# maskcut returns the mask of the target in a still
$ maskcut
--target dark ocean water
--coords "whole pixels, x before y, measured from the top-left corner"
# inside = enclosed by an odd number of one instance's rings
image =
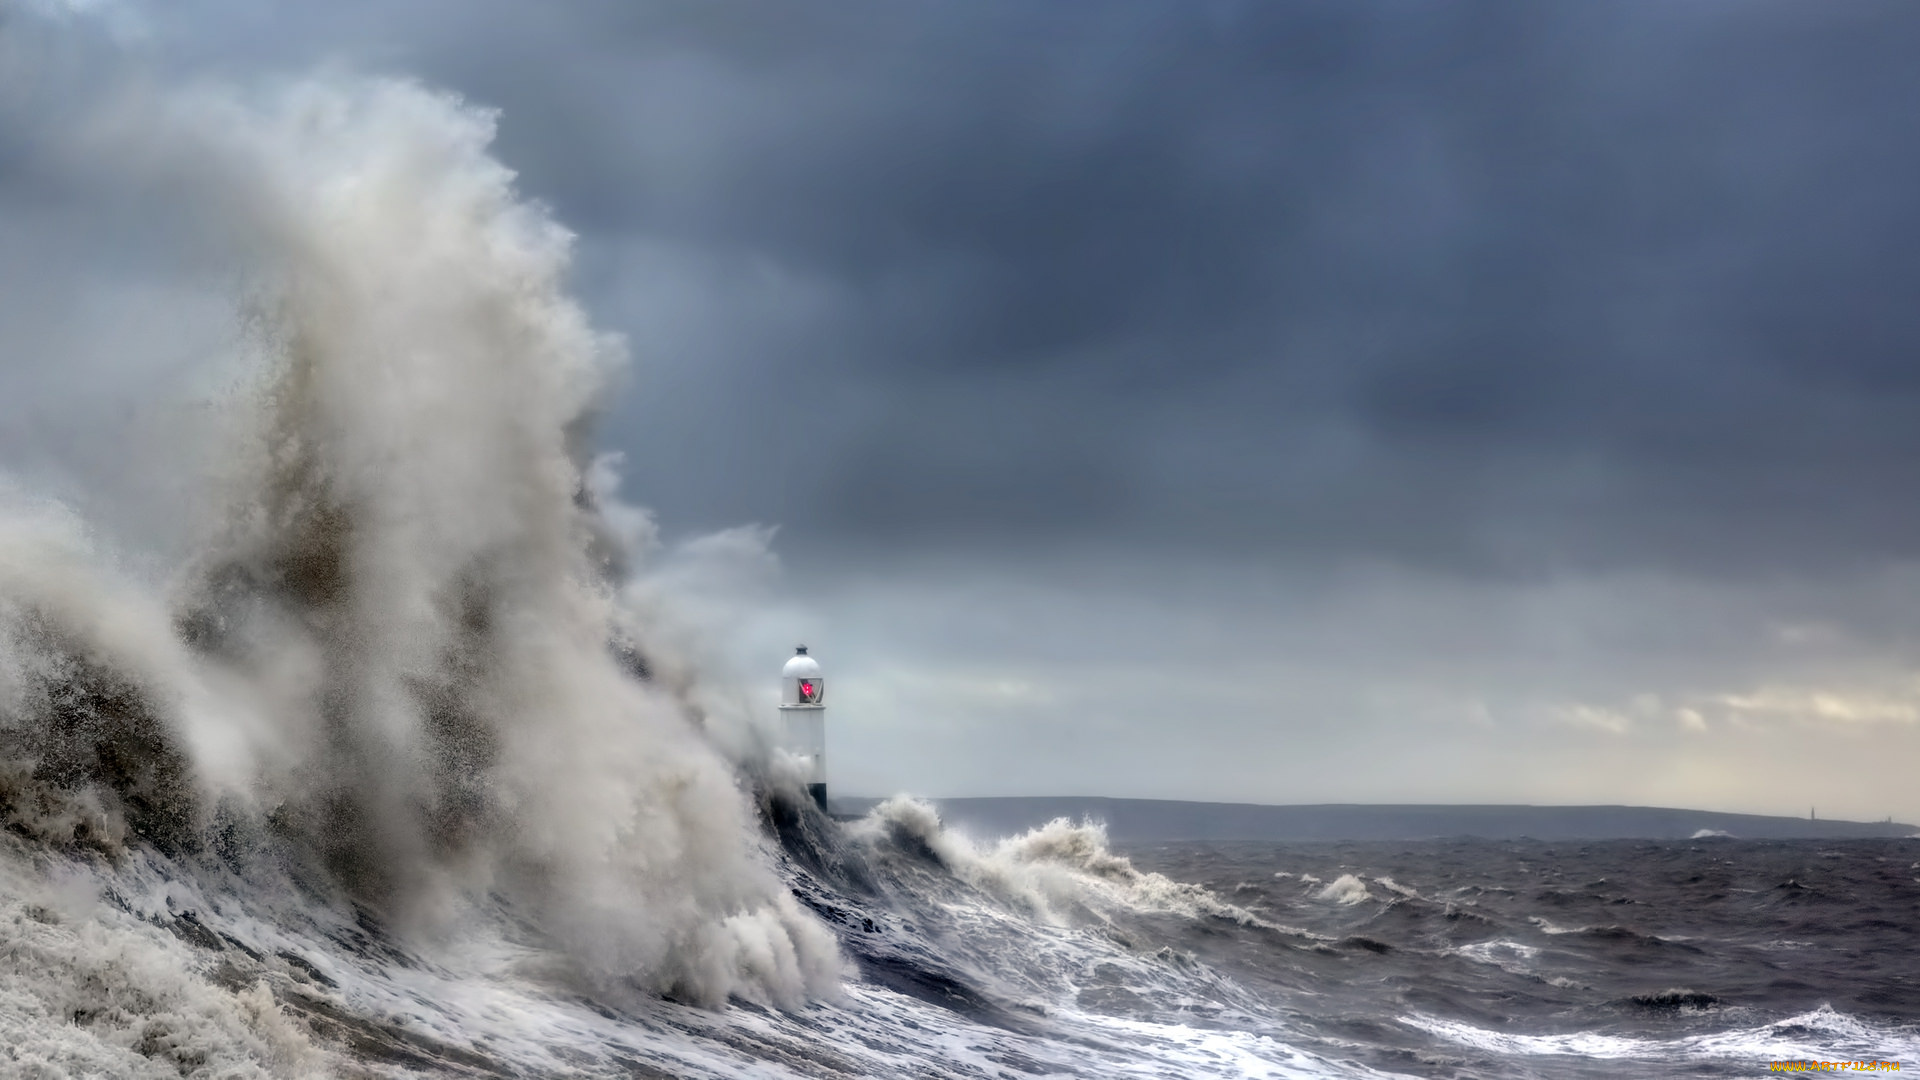
[[[236,867],[211,854],[171,857],[142,844],[112,861],[0,833],[0,1078],[529,1077],[1000,1080],[1053,1077],[1203,1080],[1414,1077],[1449,1078],[1723,1077],[1764,1075],[1773,1061],[1895,1061],[1920,1069],[1920,841],[1429,842],[1180,844],[1110,850],[1099,826],[1062,820],[991,842],[943,827],[931,805],[898,799],[857,822],[832,823],[795,795],[766,801],[767,858],[806,916],[835,938],[843,965],[838,993],[782,1003],[740,994],[709,1008],[635,984],[589,983],[566,950],[508,899],[474,901],[449,935],[423,939],[265,865]]]
[[[1433,1077],[1745,1076],[1763,1072],[1780,1056],[1896,1060],[1913,1070],[1920,1037],[1920,840],[1756,841],[1716,838],[1686,842],[1627,841],[1563,843],[1440,840],[1423,842],[1170,844],[1128,850],[1136,867],[1202,886],[1284,930],[1212,920],[1142,917],[1129,931],[1165,940],[1271,1002],[1293,1045],[1386,1071]]]

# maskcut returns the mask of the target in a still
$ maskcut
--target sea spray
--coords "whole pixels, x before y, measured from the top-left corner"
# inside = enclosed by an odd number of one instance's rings
[[[162,826],[175,848],[250,836],[316,868],[339,896],[429,939],[478,897],[497,897],[559,945],[594,987],[670,993],[711,1005],[734,995],[786,1004],[836,992],[839,964],[831,936],[796,908],[765,857],[740,776],[677,694],[643,678],[649,642],[633,641],[603,542],[611,534],[583,477],[593,406],[623,359],[620,342],[596,332],[564,289],[571,239],[489,154],[493,115],[409,82],[330,76],[249,95],[201,87],[111,126],[189,185],[249,258],[258,366],[225,403],[245,435],[224,472],[226,511],[164,605],[103,568],[89,572],[85,543],[8,547],[6,730],[13,735],[11,815],[114,845]]]

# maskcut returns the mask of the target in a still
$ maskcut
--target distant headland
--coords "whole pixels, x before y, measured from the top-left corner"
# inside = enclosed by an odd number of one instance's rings
[[[1013,834],[1060,817],[1103,821],[1112,842],[1126,844],[1178,841],[1272,841],[1405,840],[1459,837],[1550,840],[1687,839],[1721,835],[1744,839],[1831,839],[1915,836],[1920,826],[1894,822],[1860,822],[1633,806],[1439,805],[1348,804],[1270,805],[1089,797],[934,798],[943,820],[981,838]],[[840,815],[862,814],[880,800],[835,797],[831,807]]]

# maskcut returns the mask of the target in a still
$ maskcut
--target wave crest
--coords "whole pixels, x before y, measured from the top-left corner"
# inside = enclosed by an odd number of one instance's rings
[[[1191,918],[1226,918],[1243,924],[1276,928],[1251,912],[1224,901],[1205,888],[1136,869],[1128,859],[1109,850],[1105,825],[1095,821],[1076,822],[1064,817],[985,846],[941,824],[937,809],[931,803],[898,795],[879,804],[852,827],[855,835],[869,843],[934,858],[960,881],[1044,919],[1061,923],[1078,914],[1102,919],[1115,910],[1174,914]]]

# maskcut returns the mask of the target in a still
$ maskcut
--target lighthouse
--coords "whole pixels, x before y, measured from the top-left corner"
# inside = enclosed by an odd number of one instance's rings
[[[824,712],[824,689],[820,666],[808,653],[807,646],[801,645],[786,663],[782,673],[781,713],[787,749],[803,762],[809,792],[817,805],[824,813],[827,807]]]

